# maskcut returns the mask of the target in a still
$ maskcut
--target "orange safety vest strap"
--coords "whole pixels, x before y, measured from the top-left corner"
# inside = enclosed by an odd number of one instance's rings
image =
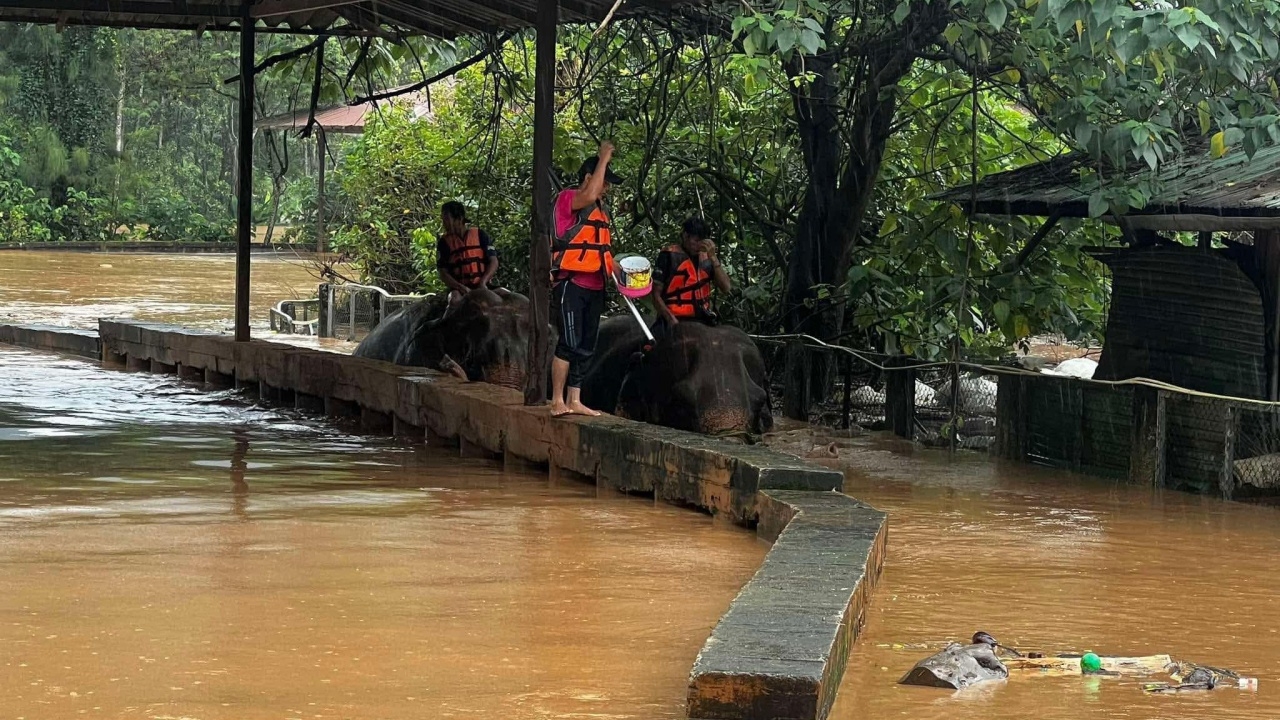
[[[663,302],[676,317],[693,317],[701,310],[705,310],[711,293],[710,286],[712,279],[711,274],[702,270],[699,264],[682,251],[669,249],[673,256],[685,258],[678,264],[674,275],[666,280],[663,290]]]
[[[449,255],[443,264],[449,274],[461,283],[474,288],[484,273],[486,262],[486,253],[481,243],[479,230],[473,227],[461,238],[455,235],[449,235],[444,238]]]
[[[613,262],[611,251],[611,224],[609,218],[600,205],[596,204],[578,211],[578,221],[561,235],[554,239],[552,245],[554,270],[559,271],[593,273],[603,271],[612,272]]]

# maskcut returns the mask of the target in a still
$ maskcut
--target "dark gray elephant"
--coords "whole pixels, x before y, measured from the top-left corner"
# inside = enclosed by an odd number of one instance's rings
[[[995,647],[991,644],[982,643],[967,645],[952,643],[942,651],[919,662],[900,680],[901,684],[954,689],[961,689],[987,681],[1007,679],[1009,671],[997,656]]]
[[[602,322],[596,353],[588,369],[582,388],[584,404],[632,419],[705,434],[764,433],[772,429],[773,422],[769,402],[764,361],[754,342],[739,328],[723,325],[712,327],[696,322],[684,322],[659,339],[648,352],[643,352],[646,340],[634,316],[618,316]]]
[[[477,289],[468,293],[455,308],[442,318],[443,303],[433,298],[419,302],[390,317],[377,326],[357,347],[352,355],[404,365],[440,369],[468,380],[485,382],[515,389],[523,389],[531,365],[528,352],[530,303],[526,296],[504,290]]]

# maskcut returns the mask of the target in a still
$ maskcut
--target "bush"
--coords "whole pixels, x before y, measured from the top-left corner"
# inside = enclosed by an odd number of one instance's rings
[[[231,242],[234,238],[234,222],[229,218],[209,218],[183,198],[161,196],[147,203],[130,224],[140,228],[139,238],[150,241],[175,242]]]

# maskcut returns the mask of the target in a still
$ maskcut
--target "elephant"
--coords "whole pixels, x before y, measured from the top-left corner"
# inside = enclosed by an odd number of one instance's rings
[[[987,681],[1007,679],[1009,671],[997,655],[993,644],[979,642],[971,645],[952,643],[938,653],[920,661],[900,680],[899,684],[952,689],[961,689]]]
[[[586,371],[582,389],[583,403],[627,418],[694,432],[716,435],[739,433],[757,435],[770,431],[773,425],[764,360],[754,342],[740,329],[728,325],[710,326],[697,322],[683,322],[664,334],[645,352],[646,339],[634,316],[618,316],[601,322],[596,352]]]
[[[445,305],[437,298],[429,298],[408,307],[379,324],[355,349],[354,356],[391,362],[402,365],[428,367],[450,372],[464,380],[481,381],[518,390],[523,390],[530,369],[529,348],[530,301],[523,295],[502,289],[494,290],[482,288],[470,291],[455,307],[441,318]]]

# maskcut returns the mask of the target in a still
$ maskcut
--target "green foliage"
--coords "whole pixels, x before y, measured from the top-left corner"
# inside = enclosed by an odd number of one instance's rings
[[[230,217],[220,214],[209,217],[202,213],[196,205],[182,198],[176,198],[162,195],[154,198],[138,211],[130,223],[135,229],[135,237],[144,240],[168,242],[229,242],[233,240],[234,223]]]
[[[53,237],[49,225],[52,219],[52,210],[46,198],[38,198],[35,191],[16,177],[22,159],[12,148],[10,139],[0,135],[0,238],[10,242],[26,243],[46,241]]]
[[[956,336],[977,355],[997,355],[1036,332],[1054,331],[1076,341],[1098,336],[1103,328],[1108,283],[1102,266],[1085,255],[1082,248],[1106,244],[1108,237],[1095,223],[1063,222],[1019,265],[1018,256],[1043,221],[1016,217],[997,225],[969,221],[956,206],[930,200],[934,193],[971,182],[974,169],[981,176],[1024,165],[1061,151],[1061,145],[1025,112],[990,90],[978,92],[976,149],[973,128],[975,111],[972,79],[936,64],[923,64],[913,72],[899,114],[905,127],[890,140],[883,177],[877,188],[876,238],[864,241],[848,276],[855,328],[872,335],[891,333],[905,352],[932,358],[949,355],[949,342]]]

